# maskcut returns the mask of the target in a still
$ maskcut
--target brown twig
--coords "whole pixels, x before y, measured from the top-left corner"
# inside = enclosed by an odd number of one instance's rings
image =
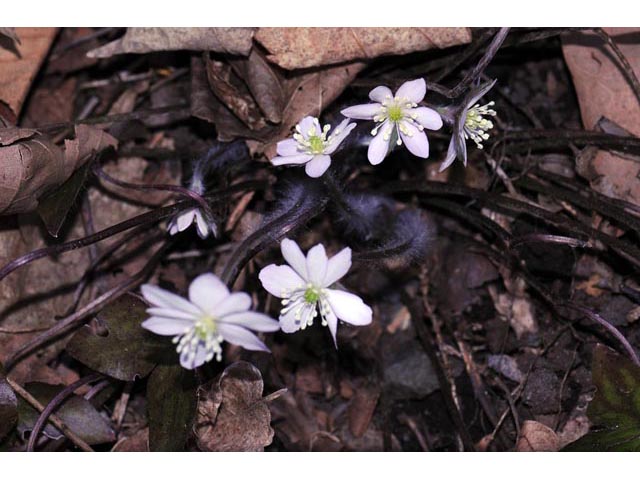
[[[633,68],[624,54],[613,39],[603,28],[598,27],[593,29],[593,30],[602,40],[606,42],[622,65],[624,74],[629,82],[639,103],[640,103],[640,82],[637,77]]]

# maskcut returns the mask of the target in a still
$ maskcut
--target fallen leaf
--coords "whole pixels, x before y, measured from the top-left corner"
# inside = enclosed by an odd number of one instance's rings
[[[48,138],[34,130],[13,128],[0,129],[0,161],[3,165],[3,170],[0,174],[0,215],[30,212],[37,208],[39,199],[52,192],[69,178],[75,170],[81,166],[95,153],[108,147],[117,145],[117,141],[103,131],[84,125],[78,125],[76,129],[76,138],[72,140],[65,140],[65,147],[64,151]]]
[[[130,436],[122,437],[114,446],[111,451],[116,452],[145,452],[149,451],[149,428],[144,428],[139,430]]]
[[[14,392],[6,381],[2,364],[0,364],[0,441],[13,430],[18,418],[17,403],[17,399]]]
[[[228,366],[217,380],[200,389],[196,427],[196,438],[199,448],[206,451],[261,451],[272,442],[274,432],[270,425],[271,419],[269,408],[262,396],[264,384],[259,370],[251,364],[241,361]]]
[[[239,82],[233,82],[231,66],[227,63],[211,59],[208,55],[205,55],[205,61],[207,77],[210,86],[213,92],[220,100],[225,105],[230,109],[232,113],[252,130],[258,130],[262,128],[266,125],[258,108],[245,85],[239,84]]]
[[[78,395],[72,394],[55,411],[56,415],[77,435],[90,445],[106,443],[115,441],[115,433],[108,420],[97,411],[89,401]],[[24,388],[41,403],[46,406],[59,391],[63,389],[65,385],[52,385],[41,383],[28,383]],[[32,430],[39,415],[37,411],[24,400],[19,399],[19,414],[18,431],[23,436]],[[62,438],[63,434],[51,424],[47,423],[43,430],[44,435],[49,438],[56,439]]]
[[[467,28],[442,28],[438,27],[416,28],[395,27],[391,28],[353,28],[349,27],[315,28],[302,27],[298,28],[277,28],[260,28],[255,35],[256,40],[264,46],[269,53],[267,59],[286,69],[306,68],[340,63],[358,59],[362,60],[375,58],[384,55],[399,55],[436,48],[440,49],[471,42],[471,31]]]
[[[554,452],[559,450],[559,443],[558,438],[555,432],[544,424],[535,421],[527,420],[521,425],[520,434],[516,446],[516,450],[520,452]]]
[[[149,378],[147,385],[148,416],[149,420],[148,443],[150,451],[184,451],[187,438],[191,431],[195,417],[197,403],[196,384],[196,379],[193,371],[187,370],[180,365],[161,365],[154,369]]]
[[[97,318],[106,328],[109,333],[105,336],[99,336],[94,334],[89,326],[82,327],[72,338],[65,349],[72,357],[96,371],[120,380],[129,381],[145,377],[150,373],[169,345],[150,332],[141,327],[141,323],[148,317],[145,303],[132,295],[124,295],[97,314]]]
[[[13,33],[20,39],[20,44],[16,46],[15,50],[0,48],[0,101],[7,103],[15,115],[19,116],[23,103],[29,92],[32,83],[57,33],[58,28],[39,28],[26,27],[22,28],[15,28]]]
[[[71,177],[52,193],[43,197],[38,204],[37,211],[49,233],[52,237],[57,237],[60,230],[68,214],[75,204],[78,195],[85,183],[92,162],[88,162],[73,173]]]
[[[596,387],[596,393],[587,410],[587,416],[593,426],[591,432],[566,447],[567,451],[640,451],[640,382],[640,367],[635,364],[627,358],[617,354],[604,345],[595,345],[592,370],[593,383]]]
[[[306,115],[320,116],[321,112],[340,95],[366,65],[365,63],[359,62],[319,70],[309,73],[300,74],[289,79],[285,85],[287,104],[282,116],[282,124],[267,137],[268,141],[262,145],[254,145],[253,152],[258,153],[264,153],[269,159],[276,154],[276,146],[277,142],[290,135],[292,128]]]
[[[599,37],[593,32],[576,32],[563,36],[563,53],[572,76],[579,102],[584,126],[588,129],[594,129],[602,117],[609,119],[636,136],[640,136],[640,106],[617,58]],[[640,202],[640,165],[637,161],[611,152],[589,148],[578,162],[578,173],[588,179],[595,190],[606,195],[636,203]],[[640,44],[636,42],[624,42],[625,38],[632,37],[640,32],[637,28],[604,28],[610,34],[631,65],[636,75],[640,77]]]
[[[279,124],[282,120],[282,114],[286,104],[286,100],[282,76],[281,72],[276,71],[275,68],[266,61],[264,54],[257,49],[252,49],[249,58],[231,59],[230,64],[239,76],[244,79],[250,92],[264,115],[265,119],[270,123]]]
[[[143,53],[159,51],[189,50],[200,51],[212,51],[229,54],[242,55],[247,56],[252,47],[252,41],[255,29],[246,27],[179,28],[175,27],[163,28],[129,27],[124,36],[108,44],[88,52],[88,56],[94,58],[105,58],[124,53]]]
[[[380,390],[372,386],[366,386],[356,390],[355,395],[350,402],[348,409],[348,423],[350,432],[357,438],[362,437],[368,429],[380,396]]]

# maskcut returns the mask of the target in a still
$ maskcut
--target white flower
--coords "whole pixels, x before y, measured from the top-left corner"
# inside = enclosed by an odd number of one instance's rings
[[[495,85],[496,79],[471,90],[462,103],[462,107],[454,107],[453,131],[446,158],[441,165],[439,171],[443,171],[451,165],[457,158],[461,160],[466,167],[467,161],[467,153],[466,140],[470,139],[474,141],[478,149],[483,149],[482,141],[489,139],[488,130],[492,129],[494,125],[492,121],[483,117],[488,116],[492,117],[496,115],[496,111],[490,108],[494,105],[493,101],[481,106],[477,102],[483,96]]]
[[[323,244],[319,244],[310,249],[306,258],[295,241],[284,239],[281,244],[281,250],[284,258],[289,265],[269,265],[261,270],[259,278],[264,288],[273,295],[282,299],[283,306],[279,319],[282,330],[288,334],[312,325],[319,312],[323,326],[328,326],[335,343],[338,319],[353,325],[366,325],[372,322],[372,310],[358,296],[342,290],[329,288],[346,274],[351,266],[351,248],[345,248],[328,260]]]
[[[376,165],[382,162],[390,150],[390,144],[393,140],[398,146],[404,142],[411,153],[422,158],[429,158],[429,143],[424,129],[437,130],[441,128],[443,124],[442,119],[436,111],[427,107],[418,107],[418,103],[422,101],[426,93],[426,83],[423,78],[406,82],[399,88],[394,96],[389,88],[385,86],[376,87],[369,94],[369,98],[377,103],[366,104],[349,107],[341,112],[344,116],[356,119],[372,120],[378,123],[371,133],[374,137],[369,145],[368,158],[372,165]]]
[[[210,234],[217,235],[215,224],[212,222],[210,223],[205,220],[204,216],[198,208],[193,208],[177,215],[168,223],[168,230],[171,235],[174,235],[187,229],[194,223],[196,224],[198,235],[203,239],[207,238]]]
[[[331,156],[356,125],[345,120],[338,125],[329,136],[330,124],[321,129],[319,121],[316,117],[307,116],[295,127],[296,131],[292,138],[278,142],[277,147],[278,156],[274,157],[271,161],[273,165],[300,165],[305,164],[305,172],[311,177],[316,178],[322,176],[331,164]]]
[[[228,289],[220,279],[209,272],[196,277],[189,286],[189,300],[153,285],[146,284],[141,287],[142,294],[151,307],[146,312],[151,316],[142,323],[143,327],[159,335],[174,336],[173,342],[177,344],[177,351],[180,355],[180,363],[184,368],[193,369],[215,358],[220,362],[222,351],[221,343],[225,341],[242,347],[248,350],[269,351],[262,341],[250,331],[271,332],[279,330],[279,323],[266,315],[248,310],[251,306],[251,297],[243,292],[230,293]]]

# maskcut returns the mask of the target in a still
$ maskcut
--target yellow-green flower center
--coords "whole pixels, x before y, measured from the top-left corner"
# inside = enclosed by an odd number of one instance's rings
[[[211,335],[216,333],[217,329],[215,319],[210,316],[204,316],[195,324],[195,333],[198,338],[204,341]]]
[[[396,104],[397,105],[390,105],[387,110],[387,115],[389,119],[393,122],[398,122],[402,120],[404,116],[404,115],[402,107]]]
[[[323,154],[325,147],[325,143],[322,137],[317,135],[313,135],[308,137],[309,149],[311,153],[316,154]]]
[[[313,304],[317,303],[320,298],[320,294],[316,288],[314,287],[308,287],[304,294],[304,299],[306,303]]]

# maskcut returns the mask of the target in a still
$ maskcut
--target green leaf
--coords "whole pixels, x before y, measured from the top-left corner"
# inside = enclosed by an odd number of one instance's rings
[[[166,366],[162,365],[155,368],[148,380],[147,389],[147,394],[149,425],[149,447],[151,451],[184,451],[186,442],[194,422],[197,404],[197,384],[194,372],[177,365]]]
[[[18,404],[17,399],[13,391],[5,379],[4,369],[0,363],[0,440],[7,436],[13,430],[18,418],[18,412],[17,408]]]
[[[89,326],[85,326],[74,335],[67,346],[67,352],[73,357],[94,370],[117,379],[125,381],[132,381],[138,378],[146,377],[157,364],[161,362],[168,349],[172,347],[172,343],[142,328],[141,324],[148,316],[145,311],[147,306],[135,296],[129,294],[121,297],[97,314],[98,318],[106,328],[108,332],[106,336],[95,335]],[[176,352],[172,350],[173,358]]]
[[[54,413],[75,433],[86,442],[91,445],[111,442],[115,441],[115,434],[110,424],[93,406],[90,402],[80,396],[73,394],[65,400]],[[25,385],[26,390],[45,406],[50,402],[53,397],[65,387],[64,385],[53,385],[36,382]],[[40,413],[21,398],[18,405],[19,420],[18,425],[18,431],[24,437],[26,433],[31,431]],[[42,433],[49,438],[56,439],[63,437],[61,432],[48,422]]]
[[[86,180],[87,174],[93,162],[89,161],[74,172],[72,176],[53,192],[39,200],[37,210],[50,235],[56,238],[69,212],[75,203],[76,199]]]
[[[595,346],[592,373],[593,382],[597,389],[594,398],[587,409],[587,415],[593,426],[592,431],[564,449],[566,451],[640,451],[640,367],[636,365],[627,358],[617,354],[603,345]]]

